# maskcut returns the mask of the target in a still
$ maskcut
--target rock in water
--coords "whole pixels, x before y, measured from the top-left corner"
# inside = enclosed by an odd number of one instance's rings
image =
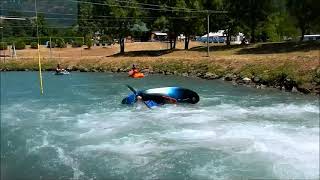
[[[251,81],[251,79],[247,77],[246,77],[242,79],[244,82],[244,83],[249,84]]]

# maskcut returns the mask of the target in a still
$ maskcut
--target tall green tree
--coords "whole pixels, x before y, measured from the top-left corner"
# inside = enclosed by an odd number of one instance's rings
[[[240,5],[239,6],[239,10],[242,14],[241,19],[241,23],[246,26],[250,29],[251,43],[255,43],[256,41],[256,32],[258,27],[263,25],[266,21],[268,17],[272,12],[274,10],[273,5],[273,0],[249,0],[245,1],[241,1]]]
[[[87,36],[92,36],[92,35],[96,28],[95,23],[93,18],[95,13],[94,11],[93,13],[93,4],[87,3],[81,3],[81,0],[78,4],[78,31],[80,35],[84,37]]]
[[[311,29],[318,24],[319,24],[320,10],[320,1],[318,0],[288,0],[287,6],[290,13],[296,20],[296,24],[301,31],[301,35],[300,40],[302,41],[306,33],[310,33]]]
[[[193,35],[200,34],[204,32],[205,22],[205,14],[199,13],[193,13],[189,11],[187,11],[187,15],[180,21],[182,21],[184,25],[182,26],[183,30],[182,31],[185,36],[185,41],[184,39],[185,44],[184,49],[189,49],[189,45],[190,37]],[[202,1],[198,0],[186,0],[186,8],[193,9],[198,11],[203,10],[203,6]]]
[[[99,0],[99,4],[100,3],[105,5],[96,4],[94,8],[94,13],[98,30],[103,34],[109,34],[113,37],[117,37],[120,45],[120,53],[124,53],[125,49],[125,37],[130,35],[130,30],[134,24],[136,24],[137,20],[133,18],[140,16],[138,15],[141,13],[139,8],[135,0],[126,2],[113,0]],[[136,6],[138,8],[132,8]]]

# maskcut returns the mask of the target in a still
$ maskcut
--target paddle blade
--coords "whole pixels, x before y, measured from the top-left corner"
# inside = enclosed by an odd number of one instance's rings
[[[133,89],[135,88],[130,87],[132,86],[126,85],[136,96],[137,94],[136,90]]]

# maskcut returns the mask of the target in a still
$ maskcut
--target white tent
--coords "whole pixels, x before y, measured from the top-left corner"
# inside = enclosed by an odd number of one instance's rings
[[[209,37],[223,37],[224,35],[224,30],[220,30],[217,32],[211,32],[209,33]],[[203,38],[207,37],[207,34],[206,34],[202,36]]]

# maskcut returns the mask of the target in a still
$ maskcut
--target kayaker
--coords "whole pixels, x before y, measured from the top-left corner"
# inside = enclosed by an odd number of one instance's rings
[[[131,69],[128,73],[130,77],[134,77],[134,74],[139,73],[138,69],[136,67],[134,63]]]
[[[56,72],[59,73],[65,71],[65,69],[61,68],[60,63],[58,63],[56,68]]]

